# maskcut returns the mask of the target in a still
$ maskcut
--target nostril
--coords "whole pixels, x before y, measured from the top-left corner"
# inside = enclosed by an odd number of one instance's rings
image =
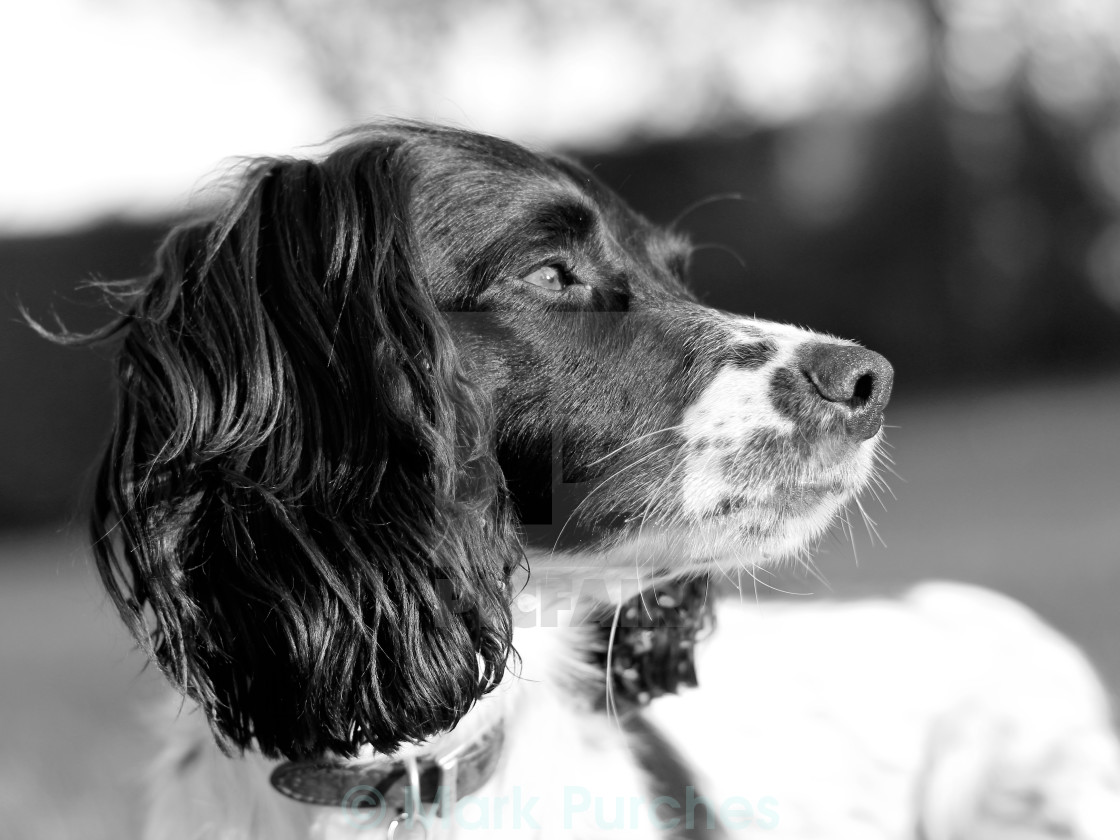
[[[875,380],[874,374],[869,372],[859,376],[854,385],[852,396],[847,402],[852,408],[857,410],[868,403],[874,394]]]

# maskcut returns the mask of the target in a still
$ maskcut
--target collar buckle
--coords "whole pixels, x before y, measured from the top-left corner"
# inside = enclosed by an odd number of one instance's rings
[[[426,817],[423,812],[423,802],[420,784],[419,766],[415,755],[410,755],[403,759],[407,776],[407,785],[405,789],[403,809],[388,824],[386,840],[421,840],[427,840],[430,817]],[[437,800],[444,791],[443,783],[445,775],[441,766],[440,773],[440,785],[437,789]],[[406,834],[400,837],[402,825]]]

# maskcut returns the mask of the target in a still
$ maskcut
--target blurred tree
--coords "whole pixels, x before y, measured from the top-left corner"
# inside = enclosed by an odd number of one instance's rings
[[[876,111],[901,98],[921,79],[925,42],[920,11],[913,3],[882,0],[697,0],[686,5],[672,0],[572,0],[563,4],[532,0],[216,0],[231,10],[269,8],[303,41],[322,89],[355,119],[386,113],[482,124],[492,131],[562,145],[588,147],[613,146],[629,138],[679,136],[712,129],[784,124],[827,110]]]
[[[1110,0],[700,0],[684,5],[671,0],[574,0],[566,4],[526,0],[226,0],[228,8],[270,9],[304,44],[323,91],[356,121],[381,112],[463,123],[522,139],[587,151],[656,140],[783,128],[788,133],[776,156],[778,200],[794,221],[815,228],[855,210],[865,186],[879,175],[871,152],[884,115],[920,100],[938,112],[929,145],[947,142],[950,158],[945,200],[961,250],[946,268],[951,304],[983,340],[1040,316],[1030,309],[1048,271],[1072,275],[1097,298],[1120,308],[1120,5]]]

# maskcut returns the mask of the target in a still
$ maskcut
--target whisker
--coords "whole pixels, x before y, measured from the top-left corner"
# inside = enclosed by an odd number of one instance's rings
[[[667,226],[671,229],[675,229],[688,215],[705,206],[722,201],[746,201],[746,197],[741,193],[728,192],[710,195],[693,202],[685,207]]]
[[[873,486],[877,491],[889,494],[893,500],[897,501],[898,498],[884,476],[880,475],[876,475],[873,479],[869,486]]]
[[[832,592],[833,588],[810,554],[806,553],[801,559],[803,565],[809,573],[814,578],[830,592]]]
[[[875,522],[867,513],[859,499],[856,497],[855,502],[860,512],[866,528],[873,542],[877,540],[881,546],[886,547],[886,544],[879,533]]]
[[[885,503],[880,494],[881,488],[873,486],[868,489],[872,496],[879,504],[882,509],[886,512],[887,508]]]
[[[635,570],[637,577],[638,595],[640,604],[647,617],[652,618],[652,613],[645,599],[645,591],[641,583],[641,573],[640,558],[635,556]]]
[[[844,528],[847,533],[851,547],[856,567],[860,565],[857,546],[854,534],[854,529],[850,520],[850,508],[846,506],[843,510],[841,515]]]
[[[673,476],[678,467],[684,464],[684,459],[680,450],[678,450],[674,460],[664,478],[659,484],[655,492],[651,493],[643,510],[639,517],[639,525],[637,537],[639,541],[650,513],[664,496],[663,490]]]
[[[729,246],[719,243],[702,243],[694,246],[692,250],[696,252],[707,250],[713,250],[725,253],[733,257],[745,274],[748,269],[746,262],[738,252]]]
[[[892,475],[900,481],[904,483],[908,483],[904,477],[894,469],[893,462],[887,461],[883,462],[878,462],[879,467]]]
[[[652,436],[663,433],[677,430],[683,428],[683,423],[657,429],[653,431],[640,435],[624,443],[605,455],[597,459],[590,462],[587,466],[593,466],[617,454],[628,447]]]
[[[612,663],[615,640],[620,621],[623,603],[620,596],[613,618],[607,644],[605,672],[605,700],[608,720],[613,719],[616,726],[620,732],[623,730],[614,695],[612,675]]]
[[[670,442],[649,452],[620,468],[594,486],[587,494],[573,509],[566,519],[555,539],[551,552],[554,554],[557,549],[565,531],[579,513],[595,495],[604,489],[608,483],[613,481],[624,472],[640,464],[650,458],[674,446],[675,442]]]
[[[766,588],[778,593],[791,596],[811,596],[815,593],[809,592],[795,592],[785,590],[767,583],[759,579],[753,572],[750,566],[745,566],[741,565],[742,570],[746,572],[755,582],[756,598],[757,602],[757,586],[760,584]]]

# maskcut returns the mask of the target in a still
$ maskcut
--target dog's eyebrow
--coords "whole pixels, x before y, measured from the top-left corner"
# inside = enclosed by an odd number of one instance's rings
[[[584,202],[574,199],[552,201],[539,207],[533,215],[537,227],[546,235],[572,237],[583,240],[592,233],[597,223],[597,213]]]

